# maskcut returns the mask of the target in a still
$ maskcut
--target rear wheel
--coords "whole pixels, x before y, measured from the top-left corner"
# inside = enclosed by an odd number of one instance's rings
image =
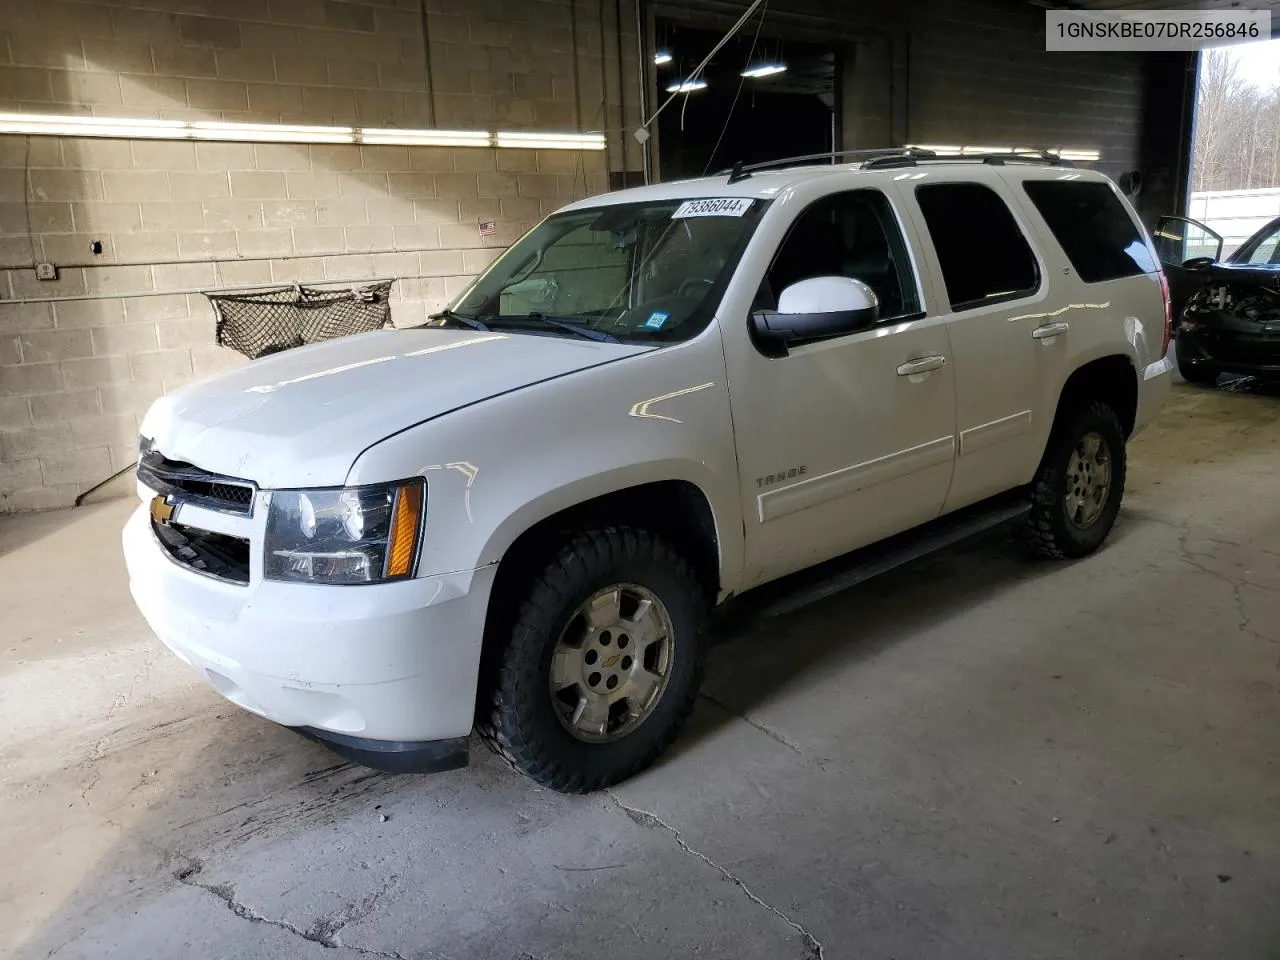
[[[1035,553],[1057,559],[1082,557],[1096,550],[1106,538],[1118,514],[1124,486],[1126,469],[1125,436],[1114,410],[1105,403],[1096,402],[1081,407],[1055,427],[1043,460],[1032,487],[1032,508],[1025,527],[1025,539]]]
[[[1206,385],[1217,383],[1220,371],[1203,363],[1184,361],[1178,361],[1178,370],[1183,379],[1190,383]]]
[[[490,710],[479,726],[483,739],[515,768],[538,783],[563,792],[584,793],[618,783],[652,763],[670,744],[690,711],[699,686],[705,657],[706,593],[688,561],[671,545],[648,531],[609,527],[579,535],[529,580],[494,682]]]

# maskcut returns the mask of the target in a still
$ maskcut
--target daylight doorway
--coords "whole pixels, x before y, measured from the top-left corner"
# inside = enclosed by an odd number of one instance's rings
[[[1280,214],[1280,40],[1209,49],[1201,54],[1196,103],[1195,139],[1193,143],[1188,216],[1205,224],[1223,237],[1222,256],[1229,255],[1250,236]]]

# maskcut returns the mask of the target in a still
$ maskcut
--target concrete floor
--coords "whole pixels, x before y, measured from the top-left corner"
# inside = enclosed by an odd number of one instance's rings
[[[693,726],[659,767],[603,796],[564,798],[521,781],[477,744],[470,769],[427,778],[375,775],[221,701],[153,640],[131,606],[116,542],[127,502],[0,522],[3,629],[0,633],[0,955],[28,958],[401,958],[405,960],[569,960],[573,958],[1018,958],[1275,958],[1280,952],[1280,398],[1244,382],[1212,391],[1179,386],[1160,420],[1133,444],[1126,508],[1107,548],[1072,565],[1026,562],[1002,534],[923,561],[785,619],[755,624],[718,645]]]

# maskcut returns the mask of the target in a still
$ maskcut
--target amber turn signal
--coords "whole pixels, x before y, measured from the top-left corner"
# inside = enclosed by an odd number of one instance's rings
[[[423,500],[423,486],[419,483],[402,485],[397,494],[389,540],[386,573],[387,578],[405,577],[412,572],[421,523]]]

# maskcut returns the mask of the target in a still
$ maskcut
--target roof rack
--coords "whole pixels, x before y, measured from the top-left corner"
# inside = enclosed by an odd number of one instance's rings
[[[990,165],[1003,165],[1008,162],[1068,167],[1076,166],[1071,161],[1044,150],[1035,152],[1019,151],[984,153],[965,153],[943,154],[915,149],[906,151],[899,155],[876,157],[862,163],[863,169],[879,169],[889,167],[915,166],[921,162],[955,162],[960,161],[979,162]]]
[[[838,158],[860,161],[863,169],[879,169],[897,167],[914,166],[921,162],[946,162],[967,161],[998,165],[1008,162],[1032,163],[1070,167],[1075,166],[1071,162],[1044,150],[1036,152],[971,153],[943,154],[915,147],[884,147],[834,151],[789,157],[747,165],[738,162],[732,168],[719,171],[717,175],[728,175],[730,184],[748,178],[752,172],[787,168],[824,161],[834,164]]]
[[[833,151],[788,157],[746,165],[739,162],[732,168],[719,171],[717,175],[731,175],[731,182],[745,178],[755,171],[785,168],[820,161],[836,162],[836,158],[869,159],[882,157],[911,156],[928,153],[914,148],[884,147]]]

